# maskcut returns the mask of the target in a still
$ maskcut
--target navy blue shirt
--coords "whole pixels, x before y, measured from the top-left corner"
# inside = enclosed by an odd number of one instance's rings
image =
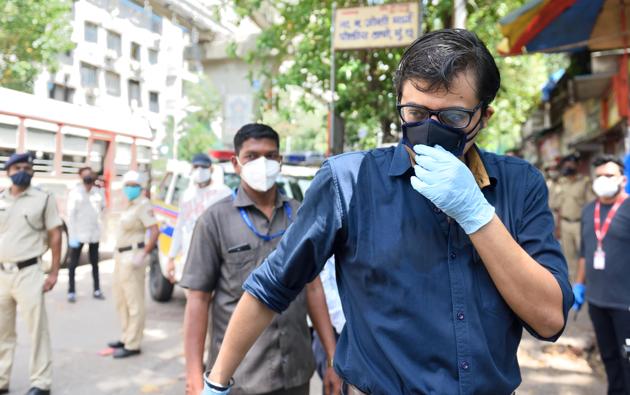
[[[630,244],[630,198],[626,198],[611,221],[608,231],[602,242],[605,255],[605,270],[595,269],[593,262],[598,242],[595,234],[594,221],[595,201],[585,206],[582,212],[581,227],[581,245],[580,256],[585,259],[586,281],[586,298],[589,303],[602,308],[609,308],[630,311],[630,290],[628,278],[628,272],[630,268],[630,260],[627,255]],[[602,227],[613,205],[609,204],[600,204],[600,221]]]
[[[293,223],[276,249],[244,283],[244,289],[274,311],[282,312],[306,284],[319,273],[329,256],[335,254],[338,287],[347,322],[337,346],[334,365],[341,377],[365,393],[377,395],[410,394],[509,394],[518,386],[521,380],[516,354],[524,324],[504,302],[464,230],[410,186],[411,164],[404,145],[398,147],[345,154],[329,159],[317,174]],[[520,159],[479,152],[491,182],[483,193],[514,238],[532,257],[554,275],[562,289],[564,321],[573,300],[565,259],[553,234],[554,227],[544,180],[535,168]]]

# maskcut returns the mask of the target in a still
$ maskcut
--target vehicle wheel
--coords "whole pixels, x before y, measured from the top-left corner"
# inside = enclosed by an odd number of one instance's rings
[[[174,286],[168,279],[163,276],[160,265],[158,249],[154,249],[151,255],[149,278],[150,295],[156,302],[166,302],[171,299],[173,292]]]

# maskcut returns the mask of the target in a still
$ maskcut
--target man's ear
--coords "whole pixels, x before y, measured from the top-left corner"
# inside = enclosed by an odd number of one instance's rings
[[[494,108],[492,106],[488,106],[484,112],[482,122],[484,127],[486,127],[489,120],[494,114],[495,112]]]
[[[232,156],[230,160],[236,174],[240,174],[240,166],[239,164],[236,156]]]

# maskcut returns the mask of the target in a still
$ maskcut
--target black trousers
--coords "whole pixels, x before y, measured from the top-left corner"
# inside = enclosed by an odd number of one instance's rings
[[[99,270],[98,266],[99,258],[99,243],[89,243],[89,260],[92,266],[92,272],[94,291],[100,290],[99,277]],[[82,248],[84,243],[80,243],[77,248],[70,248],[69,278],[69,286],[68,293],[75,293],[75,270],[78,265]]]
[[[630,311],[626,310],[605,308],[599,307],[589,303],[589,312],[594,328],[602,360],[604,364],[608,380],[608,395],[630,395],[630,362],[627,357],[624,358],[622,354],[622,346],[626,343],[626,339],[630,339]]]

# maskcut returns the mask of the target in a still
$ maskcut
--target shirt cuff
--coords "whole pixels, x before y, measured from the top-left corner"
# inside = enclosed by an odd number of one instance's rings
[[[277,280],[270,271],[266,260],[261,266],[251,273],[242,286],[243,290],[250,294],[270,309],[279,314],[286,310],[290,304],[300,292],[286,287]]]

